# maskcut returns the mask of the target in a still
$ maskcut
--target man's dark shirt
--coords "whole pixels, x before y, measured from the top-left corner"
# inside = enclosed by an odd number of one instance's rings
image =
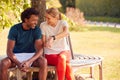
[[[31,53],[35,52],[35,47],[34,43],[35,45],[35,40],[43,38],[42,37],[40,28],[36,26],[35,29],[25,30],[23,28],[22,23],[18,23],[20,24],[17,24],[12,27],[11,28],[9,32],[8,39],[10,40],[14,40],[15,42],[15,46],[13,52],[13,53],[17,54],[18,53]]]

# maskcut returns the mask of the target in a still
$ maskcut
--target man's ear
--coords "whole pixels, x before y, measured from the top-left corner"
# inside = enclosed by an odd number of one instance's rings
[[[28,19],[26,17],[24,21],[27,22],[28,22]]]

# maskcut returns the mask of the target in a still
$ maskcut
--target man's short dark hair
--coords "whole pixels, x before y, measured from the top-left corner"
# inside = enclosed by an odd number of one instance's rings
[[[39,14],[39,12],[34,8],[28,8],[24,10],[21,14],[21,18],[22,22],[25,22],[25,18],[29,19],[31,15],[35,15],[38,16]]]

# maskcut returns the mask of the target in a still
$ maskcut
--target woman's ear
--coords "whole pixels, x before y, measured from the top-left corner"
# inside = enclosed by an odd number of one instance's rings
[[[59,20],[63,19],[62,18],[61,13],[59,13]]]

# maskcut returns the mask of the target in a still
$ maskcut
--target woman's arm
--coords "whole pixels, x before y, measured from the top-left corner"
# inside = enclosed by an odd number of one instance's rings
[[[68,27],[64,26],[63,28],[63,32],[59,33],[61,34],[54,35],[55,37],[55,39],[59,39],[64,37],[68,35],[69,33]]]

